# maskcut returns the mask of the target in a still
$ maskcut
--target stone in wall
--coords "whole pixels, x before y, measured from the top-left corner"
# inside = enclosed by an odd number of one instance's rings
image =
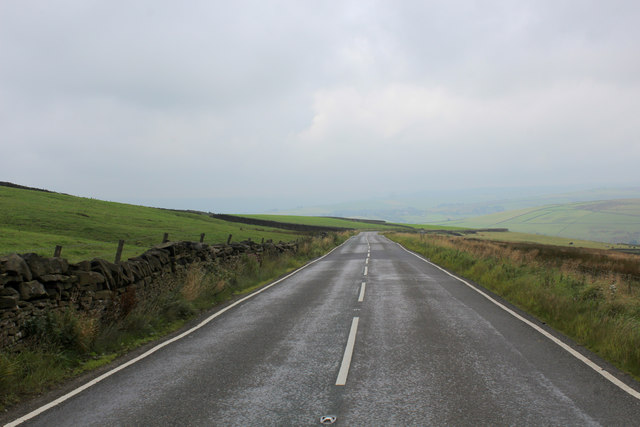
[[[33,253],[29,253],[21,256],[28,266],[32,274],[34,279],[41,279],[46,276],[51,275],[61,275],[67,273],[69,265],[66,259],[58,257],[43,257]]]
[[[14,282],[29,281],[33,278],[30,270],[27,264],[23,258],[16,254],[13,254],[0,258],[0,271],[5,274],[8,282]]]
[[[10,287],[5,288],[0,288],[0,309],[11,309],[17,307],[18,301],[20,297],[20,293],[16,290]]]
[[[100,273],[92,271],[76,271],[74,274],[76,278],[77,282],[77,287],[82,290],[95,291],[103,288],[103,285],[106,281],[105,277]]]
[[[48,294],[45,289],[42,283],[41,283],[36,280],[34,280],[27,282],[22,282],[18,287],[20,299],[27,301],[44,297],[48,297]]]

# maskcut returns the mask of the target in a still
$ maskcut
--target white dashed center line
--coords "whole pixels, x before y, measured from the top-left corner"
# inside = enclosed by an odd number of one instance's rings
[[[365,293],[366,286],[366,282],[362,282],[360,290],[359,299],[358,297],[358,302],[363,302]]]
[[[354,348],[359,319],[358,317],[354,317],[352,323],[348,339],[343,358],[341,366],[339,372],[336,383],[337,386],[342,386],[346,385],[347,378],[349,371]]]

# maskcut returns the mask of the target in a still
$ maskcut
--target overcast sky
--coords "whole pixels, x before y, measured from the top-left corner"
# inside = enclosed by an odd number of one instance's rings
[[[0,180],[94,198],[217,211],[232,209],[231,199],[255,200],[250,210],[335,202],[434,189],[505,186],[570,185],[640,185],[640,4],[637,0],[433,1],[182,1],[0,0]]]

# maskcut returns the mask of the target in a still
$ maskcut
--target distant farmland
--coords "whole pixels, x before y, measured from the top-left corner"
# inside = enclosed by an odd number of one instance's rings
[[[271,215],[265,214],[261,215],[251,214],[239,215],[240,217],[264,220],[296,224],[354,229],[363,229],[387,231],[408,228],[412,228],[412,226],[401,224],[388,223],[384,221],[380,221],[362,220],[346,218],[310,216],[288,215]]]
[[[640,199],[621,199],[613,200],[553,205],[504,212],[461,220],[443,222],[440,224],[473,228],[483,228],[500,227],[507,228],[512,231],[614,243],[640,244]]]

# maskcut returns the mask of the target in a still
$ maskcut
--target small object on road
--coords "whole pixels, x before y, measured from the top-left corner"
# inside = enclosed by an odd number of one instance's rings
[[[336,422],[337,418],[336,416],[330,415],[325,415],[327,416],[322,416],[320,419],[320,423],[323,424],[333,424]]]

